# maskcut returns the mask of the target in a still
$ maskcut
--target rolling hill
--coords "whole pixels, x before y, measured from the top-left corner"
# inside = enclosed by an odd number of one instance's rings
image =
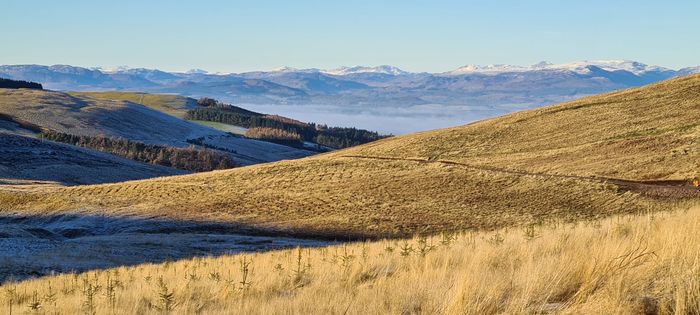
[[[109,91],[107,92],[67,92],[71,95],[81,97],[86,97],[103,100],[120,100],[143,105],[148,107],[171,115],[182,119],[188,110],[196,107],[196,100],[191,98],[170,94],[154,94],[138,92],[125,92]]]
[[[176,117],[180,109],[190,107],[190,99],[176,96],[146,96],[136,93],[123,93],[118,95],[82,93],[69,94],[52,91],[19,89],[21,90],[0,89],[0,113],[44,128],[74,135],[120,137],[149,144],[161,144],[180,147],[190,146],[193,140],[227,152],[240,164],[245,165],[303,157],[313,154],[312,152],[266,142],[236,137],[215,129],[190,122]],[[148,103],[154,108],[128,101],[132,98]]]
[[[200,105],[198,100],[173,94],[154,94],[135,92],[68,92],[72,96],[108,101],[124,101],[139,104],[187,121],[228,133],[244,136],[249,139],[256,139],[255,137],[246,136],[246,132],[251,128],[261,127],[278,129],[299,135],[301,141],[281,142],[276,139],[257,139],[284,145],[305,150],[326,152],[330,148],[337,149],[370,142],[385,136],[372,131],[345,127],[329,127],[325,125],[305,123],[286,117],[259,113],[204,97],[201,100],[209,100]]]
[[[108,154],[58,143],[36,139],[30,137],[0,132],[0,184],[40,184],[55,183],[65,185],[90,184],[113,182],[182,174],[186,172],[164,167],[140,163]]]
[[[365,145],[302,159],[199,174],[102,185],[26,190],[21,192],[0,190],[0,203],[4,209],[28,213],[91,213],[164,217],[184,220],[225,222],[265,232],[335,238],[376,238],[469,229],[488,229],[553,220],[587,220],[617,214],[663,209],[698,196],[698,190],[686,182],[697,175],[699,131],[693,118],[700,115],[700,74],[629,90],[615,92],[549,107],[517,113],[458,127],[386,139]]]

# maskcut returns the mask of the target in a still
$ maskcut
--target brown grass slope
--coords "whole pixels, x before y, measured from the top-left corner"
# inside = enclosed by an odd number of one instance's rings
[[[693,119],[700,117],[700,76],[692,76],[633,90],[617,92],[471,124],[466,126],[393,138],[350,149],[304,159],[201,174],[104,185],[17,191],[0,191],[0,207],[7,211],[32,212],[77,212],[141,215],[235,223],[258,229],[296,234],[336,237],[380,237],[409,235],[415,233],[467,229],[490,229],[545,220],[576,220],[665,208],[685,197],[696,197],[696,191],[689,187],[659,186],[661,192],[635,182],[605,181],[590,175],[632,179],[684,179],[697,174],[697,147],[693,147],[699,134]]]
[[[122,92],[111,91],[107,92],[69,92],[68,94],[79,97],[84,97],[103,100],[109,100],[126,101],[143,105],[176,117],[183,118],[188,110],[196,107],[196,100],[191,98],[177,95],[165,94],[154,94],[139,92]]]
[[[121,137],[144,142],[184,146],[188,145],[185,139],[198,137],[209,134],[217,134],[215,130],[207,129],[195,124],[189,123],[139,104],[118,100],[110,100],[76,96],[54,91],[36,90],[18,90],[0,89],[0,113],[43,127],[62,132],[79,135],[94,136],[100,134],[113,137]]]

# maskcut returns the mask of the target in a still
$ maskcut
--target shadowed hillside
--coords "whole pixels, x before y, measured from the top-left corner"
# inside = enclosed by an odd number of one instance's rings
[[[487,229],[552,220],[576,220],[658,209],[698,196],[697,190],[683,182],[696,175],[698,151],[691,146],[699,140],[693,119],[700,107],[700,76],[691,76],[633,90],[617,92],[532,111],[519,113],[455,128],[428,132],[383,140],[367,145],[304,159],[194,175],[104,185],[27,191],[20,194],[0,190],[1,205],[26,212],[57,210],[69,212],[81,209],[198,220],[216,220],[245,224],[262,230],[295,234],[334,237],[379,237],[462,229]],[[634,180],[679,180],[659,182],[640,182]]]
[[[69,185],[105,183],[172,175],[185,174],[186,172],[170,168],[140,163],[108,154],[63,144],[0,132],[0,185],[7,184],[47,183],[46,181]]]

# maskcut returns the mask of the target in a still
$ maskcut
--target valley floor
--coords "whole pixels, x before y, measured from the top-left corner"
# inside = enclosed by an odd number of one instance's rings
[[[3,293],[2,311],[23,312],[37,308],[49,313],[57,312],[68,314],[87,312],[126,314],[173,313],[318,314],[478,314],[501,313],[664,314],[697,314],[700,310],[700,242],[696,234],[700,224],[700,207],[689,210],[614,217],[599,221],[584,221],[577,223],[552,223],[497,231],[448,234],[433,237],[346,244],[320,248],[308,248],[185,260],[47,277],[16,283],[6,283],[0,289]]]

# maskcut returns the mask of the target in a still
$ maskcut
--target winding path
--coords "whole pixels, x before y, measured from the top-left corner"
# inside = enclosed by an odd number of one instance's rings
[[[639,193],[646,196],[656,198],[663,198],[680,199],[700,197],[700,188],[693,187],[685,180],[671,180],[643,181],[613,178],[542,173],[517,170],[512,170],[489,166],[477,165],[470,164],[447,160],[432,160],[416,158],[407,158],[376,156],[354,155],[344,155],[341,157],[350,158],[397,161],[407,161],[428,164],[432,163],[456,166],[476,170],[510,174],[521,176],[527,176],[543,178],[556,178],[571,179],[601,183],[612,184],[618,187],[623,191],[629,191]]]

